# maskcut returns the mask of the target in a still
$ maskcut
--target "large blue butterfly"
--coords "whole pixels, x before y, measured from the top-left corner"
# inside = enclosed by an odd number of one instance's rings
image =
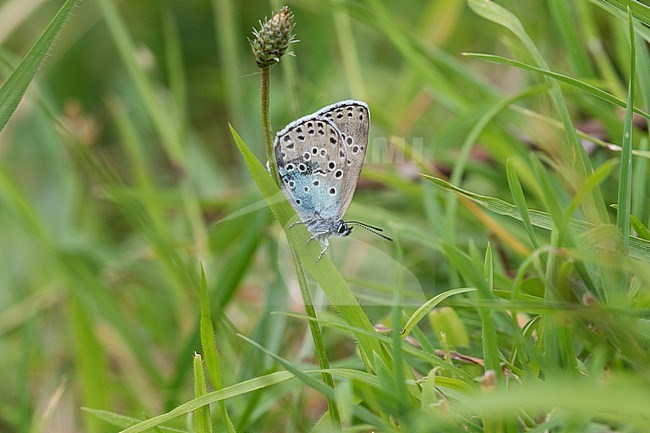
[[[327,106],[317,112],[294,121],[276,134],[274,150],[283,191],[305,225],[312,235],[310,240],[317,239],[325,244],[319,258],[324,254],[329,245],[328,237],[332,235],[347,236],[351,233],[353,225],[359,225],[389,240],[391,239],[378,233],[381,229],[355,221],[343,221],[343,217],[349,206],[355,191],[367,151],[370,116],[368,106],[362,101],[346,100]]]

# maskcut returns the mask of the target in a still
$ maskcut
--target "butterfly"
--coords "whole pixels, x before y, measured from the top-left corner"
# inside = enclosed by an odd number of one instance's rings
[[[301,220],[290,225],[304,224],[313,236],[308,241],[316,239],[322,242],[324,247],[319,256],[318,261],[329,247],[329,237],[333,235],[344,237],[349,235],[356,224],[390,241],[393,239],[378,233],[384,230],[356,221],[344,221],[343,217],[352,200],[363,165],[368,143],[370,120],[370,113],[367,104],[361,101],[347,100],[324,107],[316,112],[293,121],[275,135],[274,152],[283,191],[296,211]]]

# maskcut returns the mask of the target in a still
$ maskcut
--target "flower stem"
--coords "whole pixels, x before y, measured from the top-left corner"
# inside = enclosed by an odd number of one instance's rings
[[[270,98],[269,94],[270,86],[270,66],[261,68],[261,118],[267,159],[269,163],[270,175],[279,186],[279,177],[277,163],[274,156],[273,145],[273,133],[270,120]]]

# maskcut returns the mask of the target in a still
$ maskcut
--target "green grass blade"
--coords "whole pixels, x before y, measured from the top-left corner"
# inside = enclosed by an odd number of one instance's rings
[[[174,104],[173,116],[179,119],[179,136],[187,136],[188,122],[188,104],[187,100],[188,96],[187,81],[184,70],[183,53],[182,44],[175,19],[171,10],[167,8],[164,12],[162,19],[166,58],[166,71],[171,92],[173,96]]]
[[[591,0],[592,3],[598,6],[609,14],[619,19],[621,23],[627,23],[627,12],[626,5],[621,10],[606,0]],[[639,23],[635,23],[635,30],[639,36],[645,40],[650,42],[650,28],[646,25]],[[627,34],[627,31],[621,31],[616,37],[620,37]],[[621,91],[621,95],[625,93],[625,91]],[[623,40],[619,38],[619,43]],[[620,57],[617,61],[621,61]]]
[[[495,55],[478,53],[465,53],[462,55],[473,58],[485,60],[491,63],[508,65],[545,75],[563,82],[612,104],[625,108],[627,107],[627,102],[611,94],[585,82],[562,74],[523,63],[518,61]],[[638,108],[633,107],[634,112],[650,120],[650,114]]]
[[[533,158],[531,161],[534,174],[535,174],[539,187],[537,191],[545,207],[548,211],[554,223],[551,230],[557,230],[560,237],[564,236],[565,221],[571,216],[565,216],[564,208],[560,200],[560,196],[557,192],[555,186],[551,181],[551,177],[543,164],[539,159]]]
[[[194,378],[195,398],[201,398],[207,394],[207,388],[201,355],[195,353],[193,362]],[[210,409],[209,405],[204,405],[193,411],[193,420],[194,428],[196,433],[212,433],[212,426],[211,422]]]
[[[539,244],[531,222],[522,187],[518,177],[510,159],[508,159],[506,163],[506,169],[508,182],[512,196],[516,206],[519,211],[520,217],[524,225],[534,247],[539,249]]]
[[[238,46],[241,30],[237,25],[237,2],[230,0],[212,0],[214,26],[218,47],[217,53],[220,57],[221,63],[228,66],[223,69],[222,88],[226,94],[224,100],[229,112],[228,117],[229,121],[238,123],[244,120],[244,109],[245,93],[242,83],[242,52]]]
[[[211,310],[207,285],[204,269],[201,263],[200,268],[201,273],[199,286],[200,314],[200,338],[207,369],[213,386],[217,390],[223,387],[218,354],[216,348],[216,340],[211,315]]]
[[[456,187],[441,179],[426,175],[422,176],[441,188],[453,191],[479,204],[489,210],[498,214],[505,215],[521,221],[521,217],[517,207],[500,199],[481,195]],[[645,262],[650,262],[650,242],[636,237],[630,236],[630,256]],[[530,210],[529,213],[532,225],[538,227],[548,230],[551,230],[553,226],[553,221],[549,213],[536,210]],[[586,234],[598,226],[588,222],[575,219],[570,219],[568,223],[568,227],[574,235]],[[616,251],[615,245],[610,245],[604,244],[600,246],[609,251]]]
[[[622,139],[622,146],[620,170],[619,174],[618,203],[616,224],[622,236],[622,255],[629,255],[630,235],[630,221],[632,190],[632,137],[633,133],[632,114],[631,107],[627,108],[624,123],[624,135]],[[633,105],[636,80],[636,47],[634,27],[634,20],[631,9],[628,6],[628,27],[630,42],[630,74],[627,103],[629,107]],[[628,276],[624,272],[621,277],[621,293],[625,293],[628,289]]]
[[[112,394],[111,386],[112,380],[107,373],[109,369],[109,362],[107,354],[94,332],[93,318],[89,317],[90,313],[78,302],[72,300],[70,307],[70,319],[71,333],[74,337],[74,361],[79,372],[79,391],[83,393],[83,400],[85,404],[95,407],[110,407],[110,398]],[[85,427],[89,431],[100,431],[99,424],[96,419],[86,419]]]
[[[83,407],[82,410],[105,422],[123,429],[133,426],[142,421],[135,418],[125,416],[108,411]],[[181,429],[165,426],[158,425],[155,428],[162,432],[177,433],[187,433],[187,429]]]
[[[627,11],[634,17],[645,24],[650,26],[650,6],[644,4],[638,1],[634,0],[602,0],[605,2],[619,9],[624,12]]]
[[[632,213],[646,224],[650,223],[650,208],[647,201],[649,184],[647,182],[650,165],[647,161],[637,161],[634,163],[633,186]],[[639,91],[642,102],[646,108],[650,107],[650,54],[647,48],[647,44],[642,38],[635,37],[637,59],[636,76]],[[650,132],[641,138],[638,151],[647,152],[650,142]],[[633,154],[637,155],[637,150],[632,149]]]
[[[364,76],[362,72],[353,27],[350,16],[340,11],[333,11],[333,16],[336,35],[345,74],[350,85],[350,94],[359,99],[363,100],[367,99],[367,92],[365,89],[365,83]]]
[[[420,321],[424,319],[430,312],[446,299],[452,296],[464,293],[475,291],[477,289],[469,286],[464,288],[459,288],[448,290],[433,297],[423,304],[410,316],[401,332],[402,338],[406,338]]]
[[[216,341],[212,319],[207,283],[202,263],[200,269],[201,275],[199,287],[200,297],[200,331],[201,343],[205,359],[206,367],[208,371],[211,383],[215,390],[219,390],[223,388],[220,361],[216,346]],[[220,401],[219,406],[220,412],[226,423],[229,433],[233,433],[235,430],[227,412],[226,406],[224,401]],[[195,388],[198,384],[196,374],[196,355],[195,358]],[[200,395],[196,394],[196,397],[200,397],[205,391]]]
[[[627,108],[624,123],[624,135],[622,139],[622,151],[620,157],[621,161],[619,177],[618,203],[616,224],[623,237],[623,254],[627,254],[629,249],[629,235],[630,231],[629,218],[631,210],[631,191],[632,169],[632,136],[633,132],[632,117],[632,110]],[[628,19],[630,42],[630,54],[631,72],[628,90],[628,108],[634,99],[636,70],[636,48],[633,19],[631,10],[628,7]]]
[[[307,244],[310,235],[302,225],[297,225],[285,231],[287,238],[300,257],[305,267],[318,283],[331,303],[339,312],[345,321],[351,325],[374,332],[372,324],[351,291],[347,283],[326,255],[318,262],[321,246],[314,242]],[[236,132],[231,126],[231,132],[260,191],[282,227],[287,227],[291,220],[295,220],[295,212],[268,173]],[[385,352],[377,340],[362,334],[357,334],[358,341],[365,354],[364,361],[370,364],[373,352],[385,357]]]
[[[479,307],[479,313],[481,318],[483,350],[486,370],[494,370],[498,377],[501,373],[496,328],[493,311],[489,308]],[[494,268],[491,244],[488,242],[484,263],[484,276],[486,284],[480,285],[477,294],[481,301],[481,305],[494,302],[493,288],[494,284]]]
[[[575,192],[570,202],[564,210],[565,218],[566,219],[570,218],[578,207],[582,199],[591,189],[596,188],[606,180],[611,174],[618,162],[616,159],[610,159],[597,168],[594,172]]]
[[[554,23],[558,29],[567,51],[567,56],[572,65],[574,70],[581,76],[594,76],[594,71],[590,61],[588,53],[584,48],[584,42],[580,40],[577,28],[575,24],[577,18],[572,8],[572,4],[563,0],[549,0],[548,6],[553,17]]]
[[[287,381],[294,378],[294,375],[286,371],[281,371],[240,382],[235,385],[224,388],[220,390],[211,392],[201,397],[189,401],[178,406],[172,410],[163,414],[142,421],[123,430],[121,433],[138,433],[145,432],[164,423],[194,411],[201,407],[253,392],[254,391],[267,388]]]
[[[409,369],[404,359],[403,344],[401,336],[398,330],[400,328],[403,314],[403,297],[404,283],[403,268],[399,269],[393,291],[393,299],[391,305],[392,343],[391,347],[392,358],[394,363],[394,367],[392,371],[392,379],[394,391],[393,395],[397,396],[397,399],[400,405],[400,412],[408,411],[408,391],[406,387],[406,379],[405,370]],[[402,246],[400,238],[397,235],[395,242],[397,249],[397,263],[404,263]]]
[[[635,215],[631,215],[630,217],[632,225],[640,238],[647,240],[650,240],[650,231]]]
[[[78,0],[67,0],[59,10],[46,29],[33,46],[22,61],[5,82],[0,89],[0,130],[2,130],[14,112],[46,55],[70,14]]]

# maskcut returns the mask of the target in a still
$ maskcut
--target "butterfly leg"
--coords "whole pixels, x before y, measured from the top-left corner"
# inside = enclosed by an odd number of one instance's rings
[[[324,232],[321,232],[316,234],[312,236],[308,239],[307,244],[308,244],[313,240],[320,238],[323,238],[326,243],[328,238],[324,237],[330,233],[327,231]]]
[[[310,220],[302,220],[296,221],[290,224],[287,228],[289,229],[297,225],[307,225],[313,221],[313,219],[308,219]]]
[[[292,223],[286,227],[289,229],[297,225],[301,225],[300,224],[304,225],[307,223],[304,221],[300,220]]]
[[[320,260],[324,254],[327,250],[329,246],[329,242],[327,238],[325,238],[324,237],[323,242],[325,246],[323,250],[321,251],[317,260],[317,261],[321,261]]]

